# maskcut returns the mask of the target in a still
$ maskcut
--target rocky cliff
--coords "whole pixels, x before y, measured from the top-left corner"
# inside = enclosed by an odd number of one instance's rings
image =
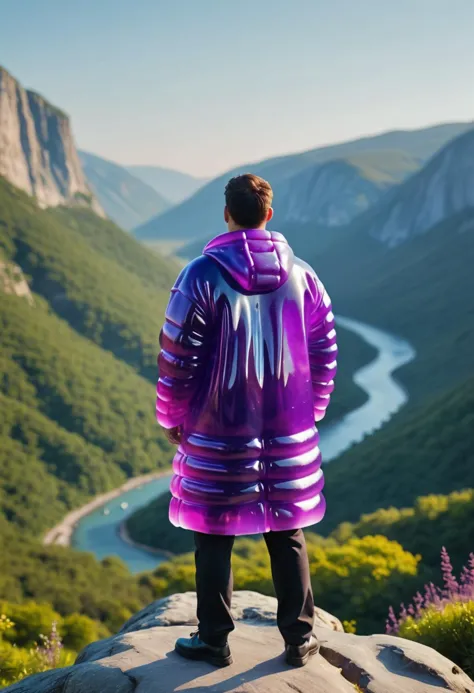
[[[27,281],[20,267],[13,263],[5,261],[0,251],[0,292],[16,295],[25,299],[29,305],[34,305],[34,300]]]
[[[103,215],[103,211],[87,185],[74,143],[69,118],[61,111],[49,103],[37,93],[26,90],[4,69],[0,67],[0,174],[17,187],[36,197],[40,206],[44,207],[65,204],[75,204],[91,206],[96,213]]]
[[[390,247],[396,247],[410,238],[424,233],[449,217],[463,210],[474,207],[474,128],[451,141],[418,172],[392,191],[364,216],[360,218],[360,226]]]
[[[365,157],[374,159],[371,169],[364,167],[357,157],[337,160],[309,167],[276,187],[275,192],[276,207],[280,222],[311,222],[323,226],[339,226],[348,223],[358,215],[376,203],[386,190],[397,184],[402,177],[412,171],[417,164],[408,157],[396,152],[381,152]],[[387,175],[380,164],[385,163],[384,158],[388,160],[395,159],[400,162],[400,170],[391,175]]]
[[[185,661],[173,652],[176,637],[186,636],[195,624],[195,593],[178,594],[151,604],[127,622],[118,635],[88,646],[79,656],[74,666],[30,677],[4,690],[14,693],[168,693],[175,691],[186,693],[212,691],[216,693],[344,693],[364,692],[373,693],[436,693],[441,690],[459,693],[474,693],[474,682],[454,664],[433,650],[422,645],[390,636],[381,635],[365,637],[345,634],[339,621],[325,612],[318,610],[315,631],[321,643],[321,653],[304,668],[295,670],[286,665],[282,656],[283,644],[275,624],[277,600],[250,592],[237,592],[234,596],[234,616],[237,622],[237,629],[230,639],[235,664],[226,669],[215,669],[204,663]]]

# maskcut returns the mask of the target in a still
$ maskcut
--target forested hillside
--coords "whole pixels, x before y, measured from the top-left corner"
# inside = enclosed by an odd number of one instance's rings
[[[75,332],[70,326],[55,315],[42,299],[37,296],[34,308],[18,297],[2,295],[0,315],[2,334],[0,383],[2,392],[1,450],[2,460],[0,482],[7,484],[5,500],[11,508],[8,518],[37,532],[55,523],[65,511],[91,496],[121,484],[126,477],[152,471],[168,464],[171,457],[170,447],[155,422],[153,408],[154,388],[129,366]],[[22,514],[28,514],[28,519],[20,520]]]
[[[363,233],[363,226],[354,226],[338,232],[339,236],[329,246],[326,241],[320,252],[315,248],[312,258],[331,294],[336,311],[378,326],[403,337],[412,343],[418,352],[418,358],[401,370],[399,376],[407,387],[414,402],[422,401],[425,396],[442,392],[474,373],[474,296],[471,259],[474,255],[474,209],[467,209],[447,219],[425,233],[394,249],[390,249]]]
[[[0,255],[3,264],[0,296],[0,611],[25,619],[31,642],[51,630],[52,606],[63,619],[61,628],[69,628],[68,647],[79,647],[111,629],[116,630],[126,618],[152,598],[150,590],[143,590],[119,559],[101,561],[67,548],[41,546],[41,535],[71,509],[79,506],[95,495],[118,486],[129,477],[168,466],[173,451],[155,422],[154,407],[158,334],[169,289],[178,272],[178,266],[147,251],[115,225],[85,210],[61,208],[41,211],[32,200],[0,178]],[[0,660],[0,681],[23,675],[29,651],[6,650],[3,642]],[[26,287],[20,266],[32,291],[18,296],[9,276],[15,274]],[[97,626],[86,617],[104,624]]]
[[[37,536],[58,521],[64,513],[99,493],[118,486],[131,476],[164,468],[171,460],[171,449],[154,418],[154,385],[159,331],[169,291],[179,267],[147,251],[115,225],[86,210],[40,210],[32,200],[0,178],[0,252],[6,263],[12,261],[22,268],[33,292],[31,300],[0,292],[1,345],[0,350],[0,510],[10,523]]]
[[[413,506],[401,508],[395,507],[382,508],[372,513],[364,515],[355,523],[343,522],[331,533],[330,537],[342,543],[353,537],[361,537],[369,535],[383,535],[402,544],[404,548],[414,554],[421,554],[423,566],[430,572],[430,580],[439,578],[439,559],[442,547],[449,547],[449,552],[455,572],[459,573],[466,561],[466,557],[472,552],[472,539],[474,535],[474,491],[472,488],[447,494],[433,494],[416,498]]]
[[[424,406],[404,409],[375,436],[370,437],[340,457],[336,463],[327,465],[325,472],[326,480],[325,493],[328,504],[327,518],[318,530],[326,533],[345,520],[354,521],[362,514],[371,513],[379,508],[411,506],[419,495],[448,492],[474,487],[474,449],[473,442],[474,420],[474,376]]]
[[[180,270],[171,260],[165,260],[141,247],[111,222],[99,219],[92,213],[68,210],[40,211],[32,199],[0,178],[0,244],[6,257],[16,262],[29,277],[31,290],[45,298],[57,315],[68,321],[74,329],[131,365],[151,380],[156,378],[157,337],[161,325],[170,287]]]

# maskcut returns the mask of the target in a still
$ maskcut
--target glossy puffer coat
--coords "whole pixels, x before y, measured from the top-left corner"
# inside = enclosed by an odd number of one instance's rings
[[[334,318],[329,297],[310,265],[296,258],[283,235],[260,229],[224,233],[207,244],[202,255],[184,268],[173,287],[160,337],[159,378],[157,389],[157,420],[165,429],[182,425],[182,438],[173,462],[171,490],[170,519],[173,525],[208,534],[241,535],[300,528],[318,523],[324,515],[323,476],[316,423],[323,418],[334,386],[337,350]]]

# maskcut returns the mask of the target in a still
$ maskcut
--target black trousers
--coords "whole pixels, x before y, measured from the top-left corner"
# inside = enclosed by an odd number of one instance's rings
[[[277,622],[280,631],[287,644],[300,646],[310,639],[313,630],[314,614],[314,605],[305,538],[302,530],[281,531],[263,534],[270,556],[273,581],[278,602]],[[229,633],[235,628],[231,614],[231,604],[233,585],[231,558],[235,537],[211,535],[195,533],[196,587],[197,591],[199,631],[201,639],[207,644],[214,646],[222,646],[226,644]]]

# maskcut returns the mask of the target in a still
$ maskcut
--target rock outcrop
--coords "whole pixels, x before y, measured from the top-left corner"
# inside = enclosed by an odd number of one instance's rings
[[[71,204],[86,205],[92,207],[96,213],[103,215],[103,211],[86,183],[74,142],[69,117],[35,92],[26,90],[4,69],[0,67],[0,174],[17,187],[36,197],[39,205],[43,207]]]
[[[204,663],[185,661],[173,652],[176,637],[187,636],[195,622],[195,597],[193,593],[180,594],[155,602],[129,620],[118,635],[88,646],[79,656],[74,666],[30,677],[4,690],[14,693],[201,693],[208,691],[215,693],[351,693],[358,690],[372,693],[437,693],[441,690],[459,693],[474,693],[474,682],[453,663],[427,647],[390,636],[378,635],[367,637],[345,634],[339,621],[323,611],[318,611],[315,630],[321,642],[321,653],[302,669],[289,668],[282,657],[282,641],[275,624],[276,600],[251,592],[236,592],[234,600],[234,614],[238,626],[230,641],[235,663],[227,669],[215,669]]]
[[[4,261],[0,254],[0,291],[9,294],[16,295],[23,298],[31,305],[33,305],[34,301],[32,294],[27,281],[20,267],[13,263]]]
[[[448,144],[438,153],[418,172],[390,193],[383,199],[360,220],[360,226],[389,247],[393,248],[413,237],[424,233],[449,217],[465,209],[474,207],[474,129],[471,129]]]
[[[310,166],[276,186],[274,190],[279,222],[290,222],[311,223],[325,227],[340,226],[349,223],[357,216],[377,203],[389,189],[393,188],[419,168],[420,162],[406,153],[395,151],[378,151],[365,153]]]

